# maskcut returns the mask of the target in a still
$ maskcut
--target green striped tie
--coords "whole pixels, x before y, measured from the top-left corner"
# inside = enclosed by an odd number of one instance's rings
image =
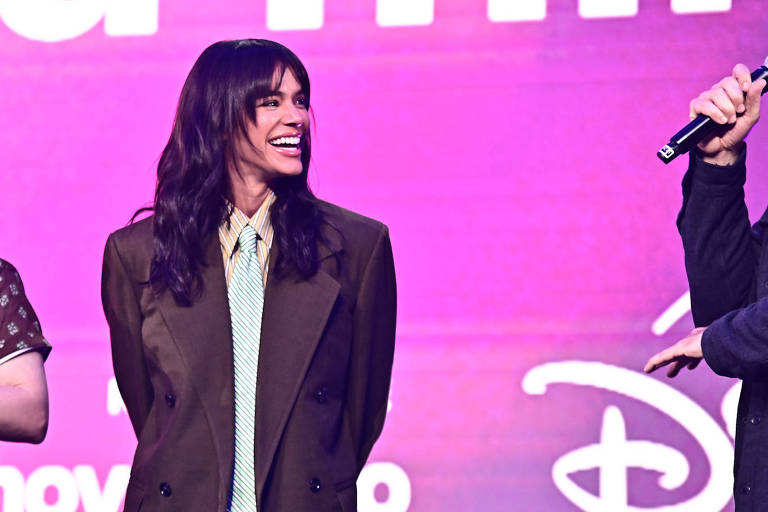
[[[228,295],[233,337],[234,369],[235,451],[231,500],[229,511],[234,512],[255,512],[257,507],[256,500],[254,464],[254,424],[256,389],[260,335],[264,290],[261,268],[256,251],[256,246],[258,235],[253,227],[246,223],[238,238],[240,253],[228,290]]]

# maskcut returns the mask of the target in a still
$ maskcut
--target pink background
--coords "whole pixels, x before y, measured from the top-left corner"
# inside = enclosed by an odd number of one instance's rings
[[[312,182],[318,196],[389,224],[395,253],[399,294],[398,335],[390,415],[371,462],[393,462],[406,473],[410,488],[407,511],[583,510],[553,481],[552,466],[566,453],[600,441],[604,409],[618,406],[626,423],[626,438],[666,445],[684,454],[691,472],[674,490],[659,486],[657,472],[626,463],[627,505],[641,509],[676,506],[702,492],[714,465],[731,465],[729,460],[708,461],[702,443],[674,418],[643,401],[595,386],[557,385],[539,397],[523,389],[523,376],[539,364],[566,361],[596,361],[637,373],[649,355],[681,337],[693,326],[688,314],[660,336],[650,332],[655,319],[687,290],[681,247],[674,225],[686,157],[665,167],[654,154],[687,119],[687,102],[742,61],[752,68],[764,62],[767,12],[761,0],[735,0],[727,13],[673,14],[668,0],[643,0],[635,17],[582,20],[573,0],[550,0],[543,21],[496,23],[489,21],[483,0],[437,0],[431,26],[377,27],[374,0],[327,2],[320,30],[275,32],[266,29],[264,1],[227,0],[214,8],[201,1],[161,0],[158,33],[139,37],[107,37],[101,23],[77,38],[53,44],[27,40],[0,23],[0,256],[16,264],[54,350],[47,364],[51,399],[49,438],[39,447],[0,444],[0,467],[16,467],[25,479],[44,466],[94,466],[101,487],[113,465],[130,464],[135,442],[127,416],[107,413],[107,383],[112,375],[107,333],[99,293],[102,250],[108,233],[126,224],[134,210],[152,201],[156,161],[168,136],[177,98],[192,63],[206,45],[221,38],[262,37],[279,40],[297,53],[310,72],[315,123]],[[720,406],[733,383],[703,368],[672,381],[655,376],[696,401],[725,432]],[[763,210],[768,190],[760,162],[768,156],[768,130],[759,125],[750,137],[747,199],[754,219]],[[570,476],[576,486],[607,500],[597,481],[609,462],[596,462]],[[404,488],[383,485],[363,511],[395,512]],[[60,502],[67,490],[52,483],[45,492],[47,507],[35,509],[27,495],[26,510],[75,511]],[[714,500],[710,510],[733,509]]]

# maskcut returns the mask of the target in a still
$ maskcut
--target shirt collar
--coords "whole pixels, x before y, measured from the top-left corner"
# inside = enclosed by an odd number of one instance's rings
[[[265,242],[269,248],[271,248],[273,236],[273,229],[270,217],[270,208],[276,198],[274,192],[270,191],[267,197],[252,217],[249,218],[243,211],[238,208],[228,200],[225,201],[229,212],[227,216],[223,221],[219,228],[219,236],[221,244],[226,253],[231,256],[237,248],[237,242],[241,231],[245,224],[249,224],[255,229],[259,236],[259,239]]]

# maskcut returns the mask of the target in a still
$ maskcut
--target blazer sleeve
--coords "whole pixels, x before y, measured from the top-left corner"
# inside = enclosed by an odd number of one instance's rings
[[[682,238],[685,256],[685,265],[690,288],[693,318],[696,326],[705,326],[732,310],[745,306],[756,299],[755,286],[757,266],[762,238],[761,227],[756,224],[756,230],[751,229],[745,203],[743,186],[746,180],[745,149],[734,166],[719,166],[703,162],[695,151],[691,153],[690,164],[682,183],[683,193],[683,204],[677,220],[677,226]]]
[[[358,471],[362,470],[374,443],[381,433],[387,409],[394,351],[396,315],[396,287],[393,256],[387,228],[383,225],[364,271],[353,314],[353,341],[350,377],[347,401],[347,410],[350,428],[357,451]]]
[[[768,364],[768,299],[757,300],[757,287],[761,285],[758,267],[768,220],[768,211],[752,228],[749,223],[743,188],[746,178],[745,149],[734,166],[718,166],[703,162],[695,153],[691,154],[690,166],[683,181],[683,207],[678,218],[678,227],[683,240],[694,322],[698,326],[709,326],[702,337],[702,350],[707,364],[718,374],[730,377],[747,378]]]
[[[713,322],[702,335],[702,349],[705,360],[715,373],[728,377],[733,377],[742,379],[754,377],[768,366],[768,298],[763,298],[744,308],[740,308],[729,313]]]
[[[135,433],[138,439],[148,414],[154,396],[143,355],[141,332],[142,319],[136,286],[138,282],[131,278],[119,251],[113,234],[107,241],[104,256],[102,274],[102,302],[110,333],[114,373]]]

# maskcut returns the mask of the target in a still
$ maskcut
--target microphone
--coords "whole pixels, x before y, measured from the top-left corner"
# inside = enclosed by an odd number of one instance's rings
[[[678,156],[687,152],[690,150],[716,127],[720,126],[709,117],[703,114],[699,115],[678,132],[671,137],[670,142],[665,145],[657,152],[657,155],[666,165]],[[764,64],[751,73],[752,82],[756,81],[762,78],[768,80],[768,58],[766,58]],[[761,94],[765,94],[768,90],[768,85],[761,90]]]

